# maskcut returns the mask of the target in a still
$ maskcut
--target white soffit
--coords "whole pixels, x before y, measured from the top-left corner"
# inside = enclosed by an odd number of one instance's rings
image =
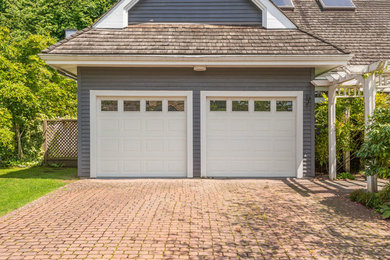
[[[121,0],[109,11],[98,20],[93,26],[94,28],[103,29],[117,29],[124,28],[128,26],[128,11],[136,4],[141,0]],[[255,5],[262,10],[263,14],[263,20],[262,22],[264,27],[268,29],[296,29],[296,26],[269,0],[252,0]]]

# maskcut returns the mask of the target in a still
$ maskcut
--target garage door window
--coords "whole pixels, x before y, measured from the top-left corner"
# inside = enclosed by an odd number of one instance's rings
[[[226,100],[211,100],[210,103],[210,111],[226,111]]]
[[[184,111],[184,105],[185,105],[184,101],[168,101],[168,111],[173,112],[180,112]]]
[[[249,109],[249,104],[248,106],[249,102],[247,101],[232,101],[232,111],[248,111]]]
[[[271,110],[271,101],[255,101],[254,104],[254,111],[259,112],[270,112]]]
[[[118,111],[118,101],[116,100],[102,100],[101,103],[101,111]]]
[[[140,110],[140,101],[124,101],[124,111],[129,112],[139,112]]]
[[[162,101],[146,101],[146,111],[150,111],[161,112],[162,110]]]
[[[276,106],[277,112],[292,112],[293,110],[293,102],[291,101],[276,101]]]

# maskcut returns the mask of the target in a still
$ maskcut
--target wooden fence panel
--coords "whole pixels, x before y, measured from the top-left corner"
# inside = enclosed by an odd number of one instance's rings
[[[69,119],[61,119],[57,120],[48,120],[44,121],[43,125],[44,135],[44,142],[43,146],[45,154],[45,162],[48,163],[54,162],[67,164],[72,166],[76,165],[78,154],[78,150],[77,137],[78,135],[77,120]]]

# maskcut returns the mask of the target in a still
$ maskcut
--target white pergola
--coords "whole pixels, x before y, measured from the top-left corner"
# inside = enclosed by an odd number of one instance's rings
[[[338,98],[349,98],[364,97],[365,112],[365,124],[369,125],[369,118],[373,113],[375,109],[375,99],[377,91],[390,92],[390,60],[385,61],[380,61],[367,66],[348,66],[326,73],[312,81],[312,84],[316,87],[328,87],[328,103],[329,147],[329,178],[332,180],[337,177],[336,134],[336,103]]]

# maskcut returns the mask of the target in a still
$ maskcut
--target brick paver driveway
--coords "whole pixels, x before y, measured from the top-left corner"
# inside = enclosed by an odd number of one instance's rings
[[[348,189],[357,186],[353,183],[304,180],[198,180],[83,180],[69,185],[0,219],[0,259],[59,258],[76,258],[95,259],[112,258],[116,259],[133,258],[185,258],[203,259],[249,258],[264,259],[278,258],[282,259],[327,258],[332,259],[373,258],[384,259],[390,257],[390,224],[361,206],[349,202],[345,195]]]

